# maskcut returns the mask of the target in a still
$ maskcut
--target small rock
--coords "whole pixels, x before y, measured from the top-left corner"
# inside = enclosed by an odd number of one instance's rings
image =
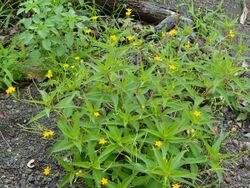
[[[32,176],[34,175],[29,175],[28,180],[30,182],[34,182],[35,180],[36,179]]]
[[[248,133],[244,135],[245,137],[250,138],[250,133]]]
[[[250,142],[245,142],[244,144],[243,142],[242,150],[250,150]]]
[[[240,141],[234,140],[232,140],[232,143],[236,146],[238,146],[239,142]]]
[[[21,180],[20,183],[20,187],[26,187],[25,180]]]
[[[6,105],[7,110],[8,109],[11,109],[12,107],[12,105]]]
[[[7,152],[11,152],[12,151],[9,147],[9,149],[7,149]]]
[[[237,122],[237,126],[240,128],[242,128],[242,123],[241,122]]]
[[[230,177],[226,177],[224,180],[226,184],[230,184],[231,182],[231,181]]]

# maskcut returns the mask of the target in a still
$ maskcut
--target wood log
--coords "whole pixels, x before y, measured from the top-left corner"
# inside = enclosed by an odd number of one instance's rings
[[[95,0],[95,3],[106,8],[106,10],[115,10],[119,8],[119,7],[124,9],[124,14],[126,10],[126,8],[131,8],[136,19],[145,21],[149,23],[157,24],[156,27],[157,32],[161,32],[164,29],[168,31],[174,27],[175,25],[179,25],[183,28],[186,24],[191,25],[193,25],[193,21],[190,19],[186,17],[181,16],[177,13],[171,10],[165,5],[160,3],[156,3],[148,1],[138,0]],[[191,37],[192,39],[193,41],[193,37]]]
[[[108,10],[112,10],[116,9],[120,7],[125,8],[123,9],[129,8],[133,9],[133,15],[134,15],[136,19],[142,20],[151,23],[158,23],[165,19],[167,17],[173,16],[177,13],[169,9],[168,8],[167,6],[163,4],[146,1],[138,0],[95,0],[95,3],[106,8]]]

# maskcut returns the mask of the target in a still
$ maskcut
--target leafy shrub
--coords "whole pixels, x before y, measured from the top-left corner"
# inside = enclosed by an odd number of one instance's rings
[[[11,43],[8,47],[4,47],[1,43],[0,46],[0,91],[6,87],[7,86],[11,86],[14,81],[17,80],[22,80],[24,75],[23,73],[24,69],[24,64],[23,62],[25,58],[25,55],[23,46],[19,46],[21,47],[18,49],[16,49],[16,45],[13,44],[17,41],[15,40],[13,40],[12,45]]]
[[[228,105],[235,109],[249,112],[249,108],[239,105],[239,100],[250,101],[246,94],[249,87],[249,79],[240,76],[245,70],[240,65],[243,58],[244,45],[233,46],[232,41],[236,32],[232,31],[233,22],[224,19],[216,13],[210,13],[203,17],[194,16],[197,39],[201,38],[205,41],[202,45],[199,40],[192,43],[187,39],[193,30],[189,27],[181,28],[160,34],[155,32],[152,36],[153,40],[145,40],[142,35],[153,29],[147,26],[143,26],[135,29],[136,23],[129,17],[120,20],[91,17],[96,15],[84,9],[86,15],[78,16],[73,6],[68,6],[67,1],[29,1],[25,2],[18,12],[32,15],[32,17],[24,18],[20,21],[27,28],[20,36],[20,40],[25,43],[30,56],[34,56],[32,63],[42,60],[43,69],[47,72],[48,81],[43,83],[40,87],[45,88],[51,85],[52,91],[40,90],[42,101],[30,101],[44,105],[44,110],[31,120],[34,121],[53,112],[58,114],[57,126],[62,134],[52,149],[51,153],[65,169],[66,174],[60,186],[71,183],[81,178],[91,187],[100,187],[104,184],[108,187],[169,187],[174,183],[186,184],[195,187],[199,186],[202,176],[216,173],[221,182],[223,170],[220,163],[231,155],[220,153],[221,143],[227,134],[220,132],[212,125],[215,121],[212,104],[215,99],[221,105]]]

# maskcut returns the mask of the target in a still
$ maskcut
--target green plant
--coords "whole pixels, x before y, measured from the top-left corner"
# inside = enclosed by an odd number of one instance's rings
[[[44,105],[44,110],[32,119],[31,122],[36,120],[53,112],[58,114],[57,126],[62,133],[52,149],[51,153],[65,169],[66,173],[60,185],[71,184],[81,178],[91,187],[100,187],[104,184],[108,187],[169,187],[174,183],[184,184],[198,188],[202,181],[199,176],[216,173],[218,177],[217,185],[221,182],[223,171],[221,164],[230,154],[220,154],[220,145],[226,134],[222,132],[219,135],[213,125],[216,121],[212,109],[214,99],[220,105],[228,105],[236,110],[249,111],[249,108],[239,105],[238,100],[250,101],[247,92],[249,88],[249,79],[240,76],[245,70],[238,65],[244,57],[242,54],[246,48],[242,44],[235,46],[231,43],[236,33],[232,31],[233,22],[215,13],[210,13],[203,17],[194,15],[197,39],[201,38],[207,41],[203,44],[198,40],[193,43],[187,40],[193,29],[187,26],[183,29],[178,27],[170,33],[153,33],[154,40],[143,40],[143,33],[153,29],[143,25],[138,33],[134,31],[136,25],[130,17],[120,20],[105,18],[90,19],[96,14],[84,9],[86,15],[78,16],[75,12],[77,7],[68,5],[67,1],[44,1],[30,0],[23,3],[18,12],[33,15],[20,21],[27,28],[20,36],[20,40],[26,44],[29,58],[33,57],[32,63],[39,63],[47,73],[47,81],[41,84],[40,92],[42,97],[40,101],[33,100],[29,101]],[[237,55],[232,57],[230,51],[235,51]],[[72,159],[72,163],[65,161],[67,157]]]
[[[6,29],[15,24],[19,18],[19,17],[16,16],[16,12],[18,8],[18,5],[24,0],[9,1],[11,0],[4,0],[0,2],[0,28]],[[2,31],[3,30],[0,30],[0,34]]]
[[[23,48],[22,44],[19,49],[16,49],[16,44],[14,43],[18,40],[14,39],[11,44],[7,47],[5,47],[0,43],[0,90],[2,90],[6,88],[6,86],[11,86],[13,82],[15,82],[17,80],[22,80],[24,75],[23,72],[25,68],[25,64],[24,66],[23,61],[25,58],[24,46]]]

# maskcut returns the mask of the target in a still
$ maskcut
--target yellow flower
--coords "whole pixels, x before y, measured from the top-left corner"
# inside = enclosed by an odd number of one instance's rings
[[[168,65],[169,69],[172,70],[176,70],[176,66],[174,65]]]
[[[93,16],[90,18],[96,21],[98,18],[98,16]]]
[[[81,57],[77,56],[73,59],[78,60],[80,60],[80,58]]]
[[[177,31],[174,29],[171,30],[167,33],[172,37],[176,36],[177,35]]]
[[[235,133],[236,132],[236,128],[234,126],[231,130],[232,133]]]
[[[52,130],[47,130],[49,131],[44,131],[42,134],[44,139],[45,138],[50,137],[50,136],[54,136],[55,134],[56,133]]]
[[[104,138],[100,138],[102,139],[99,139],[99,144],[102,145],[106,144],[107,142]]]
[[[69,68],[69,64],[65,64],[64,63],[63,68],[67,69],[65,68]]]
[[[158,62],[162,60],[161,59],[160,56],[156,56],[155,55],[154,60]]]
[[[88,29],[84,31],[86,35],[87,34],[90,34],[92,30],[90,29]]]
[[[134,36],[128,36],[127,39],[129,42],[133,41],[134,40]]]
[[[50,130],[48,131],[49,135],[50,136],[54,136],[55,134],[56,133],[52,130]]]
[[[126,11],[126,15],[128,18],[131,14],[132,13],[132,9],[131,8],[127,8]]]
[[[77,176],[78,176],[84,171],[80,170],[74,174],[76,175]]]
[[[133,43],[133,47],[134,46],[142,45],[143,44],[143,40],[141,38],[140,40]]]
[[[44,167],[43,174],[47,176],[48,175],[51,173],[51,168],[50,167],[46,167],[45,169]]]
[[[51,70],[48,70],[47,75],[46,73],[46,77],[50,79],[51,78],[53,77],[53,74]]]
[[[73,64],[70,68],[74,69],[75,67]]]
[[[163,39],[166,35],[164,32],[161,32],[161,36]]]
[[[188,41],[185,46],[186,48],[190,48],[191,46],[191,45],[190,41]]]
[[[172,185],[172,188],[180,188],[180,184],[176,183]]]
[[[94,112],[94,116],[97,117],[101,116],[100,115],[100,113],[98,112]]]
[[[201,112],[199,111],[195,111],[193,112],[194,116],[199,117],[201,116]]]
[[[155,144],[154,145],[159,148],[162,146],[162,142],[160,141],[155,141]]]
[[[110,37],[112,41],[116,42],[117,41],[117,37],[114,35],[113,35]]]
[[[235,38],[235,34],[231,29],[229,32],[229,37],[230,39],[234,39]]]
[[[12,94],[11,93],[15,92],[16,88],[12,86],[9,86],[11,87],[7,87],[9,88],[4,91],[8,94]]]
[[[193,129],[190,130],[192,131],[188,130],[187,129],[187,134],[190,135],[190,133],[193,137],[195,134],[195,130]]]
[[[102,178],[100,181],[102,185],[106,185],[108,183],[108,179],[106,178]]]

